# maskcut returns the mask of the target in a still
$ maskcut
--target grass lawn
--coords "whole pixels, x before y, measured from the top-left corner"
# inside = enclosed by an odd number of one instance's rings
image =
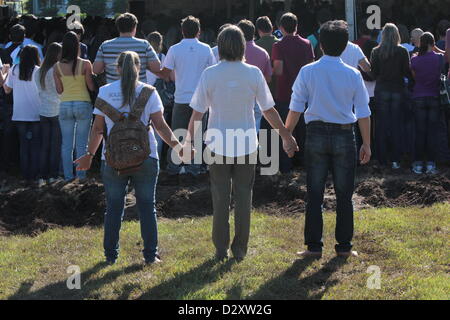
[[[124,222],[121,234],[121,255],[116,265],[107,267],[103,264],[101,228],[68,228],[51,230],[36,237],[13,236],[0,238],[0,299],[357,299],[450,299],[450,236],[450,203],[427,208],[391,209],[369,210],[357,213],[355,217],[356,230],[355,249],[359,251],[360,257],[347,260],[339,259],[334,256],[334,214],[325,214],[325,254],[321,260],[296,260],[295,252],[303,247],[303,218],[277,217],[257,213],[253,215],[250,246],[248,258],[239,264],[231,260],[217,264],[213,260],[213,247],[210,239],[211,217],[175,220],[159,219],[161,253],[164,263],[157,265],[144,267],[141,262],[141,242],[138,222]],[[69,290],[66,285],[67,269],[71,265],[78,265],[81,269],[81,290]],[[367,273],[369,266],[379,266],[381,273],[381,289],[369,289],[366,284],[371,274]]]

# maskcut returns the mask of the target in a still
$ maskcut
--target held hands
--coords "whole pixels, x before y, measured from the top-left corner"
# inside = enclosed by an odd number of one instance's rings
[[[293,158],[296,152],[299,152],[299,148],[296,140],[288,130],[286,128],[286,131],[281,135],[283,143],[283,148],[289,157],[289,158]]]
[[[76,171],[86,171],[90,169],[92,162],[93,157],[87,154],[86,154],[73,162],[76,164],[77,164]]]
[[[359,156],[361,164],[362,165],[364,165],[370,162],[372,153],[371,154],[371,149],[369,145],[367,145],[363,144],[360,151],[360,156]]]
[[[196,152],[196,151],[193,147],[191,142],[184,142],[186,143],[182,144],[179,150],[179,156],[181,160],[185,163],[190,163],[195,156]]]

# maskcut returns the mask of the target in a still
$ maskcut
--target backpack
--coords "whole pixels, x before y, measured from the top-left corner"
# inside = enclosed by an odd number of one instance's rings
[[[173,106],[175,97],[174,98],[175,90],[175,84],[171,81],[166,82],[166,81],[160,78],[158,78],[155,83],[154,86],[156,89],[162,101],[163,105],[165,108],[169,108]],[[160,61],[162,61],[162,54],[157,55],[159,56]]]
[[[151,153],[148,133],[150,128],[150,118],[148,125],[144,125],[140,119],[148,101],[156,88],[145,85],[131,109],[126,118],[125,116],[126,112],[122,113],[113,107],[103,99],[97,98],[95,106],[112,120],[114,124],[106,141],[106,150],[105,154],[106,162],[109,166],[117,171],[119,176],[133,173],[139,170],[144,162],[148,159]]]

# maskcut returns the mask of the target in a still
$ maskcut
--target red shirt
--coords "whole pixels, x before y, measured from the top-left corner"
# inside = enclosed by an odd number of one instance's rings
[[[283,61],[283,72],[281,76],[277,76],[276,102],[289,103],[291,99],[293,85],[302,67],[314,61],[314,53],[313,48],[309,40],[303,38],[298,35],[293,36],[286,36],[280,41],[273,45],[272,54],[272,60],[278,60]]]

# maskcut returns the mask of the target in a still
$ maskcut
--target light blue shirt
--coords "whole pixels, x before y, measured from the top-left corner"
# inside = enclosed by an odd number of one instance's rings
[[[300,72],[294,84],[292,97],[290,106],[290,110],[301,113],[305,113],[305,122],[320,121],[328,123],[341,124],[351,124],[356,123],[358,119],[370,117],[371,113],[369,107],[369,103],[370,99],[361,74],[358,70],[344,63],[339,57],[323,56],[321,60],[303,67]]]

